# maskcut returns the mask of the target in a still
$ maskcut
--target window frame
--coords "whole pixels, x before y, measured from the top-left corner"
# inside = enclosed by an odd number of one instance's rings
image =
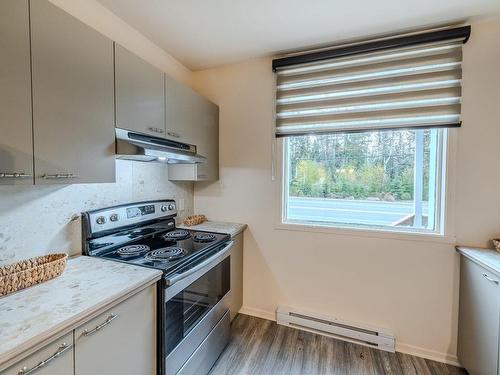
[[[275,180],[276,189],[275,202],[277,202],[275,224],[275,229],[282,230],[323,233],[360,237],[365,237],[410,240],[455,244],[456,240],[454,230],[454,217],[455,175],[456,171],[455,160],[457,141],[457,130],[451,128],[444,132],[443,141],[438,143],[445,149],[438,153],[438,160],[441,171],[438,187],[441,191],[436,202],[440,225],[439,231],[429,231],[415,230],[405,227],[398,228],[382,226],[370,226],[350,224],[332,223],[294,222],[286,221],[286,199],[288,191],[286,153],[286,137],[274,138],[276,151],[275,156],[276,173]]]

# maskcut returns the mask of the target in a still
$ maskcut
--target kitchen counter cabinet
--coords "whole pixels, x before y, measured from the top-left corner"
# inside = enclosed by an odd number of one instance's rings
[[[144,290],[85,324],[75,329],[75,375],[113,374],[120,375],[135,375],[139,374],[152,375],[156,374],[156,290],[153,286]]]
[[[230,265],[231,279],[231,293],[229,305],[231,321],[234,319],[243,305],[243,233],[238,233],[233,239],[234,243],[230,259],[231,263]]]
[[[459,248],[458,251],[463,255],[461,259],[460,282],[459,318],[458,341],[458,357],[462,365],[466,368],[470,375],[489,375],[500,374],[499,367],[500,307],[500,276],[491,270],[496,268],[495,262],[491,263],[487,259],[494,260],[500,258],[500,254],[496,253],[492,250]]]
[[[86,325],[91,319],[101,322],[102,317],[115,311],[122,302],[140,295],[141,291],[156,289],[156,283],[161,277],[161,271],[93,257],[81,256],[69,260],[65,272],[57,278],[0,298],[0,374],[5,375],[2,371],[19,362],[63,336],[83,326],[88,329],[93,324]],[[141,303],[144,310],[138,315],[146,321],[136,328],[131,326],[123,330],[117,340],[118,345],[125,345],[130,341],[138,340],[136,330],[145,332],[151,318],[143,314],[156,314],[156,309],[148,309],[149,303]],[[120,313],[120,320],[130,322],[127,314]],[[110,330],[113,324],[118,325],[118,318],[107,326]],[[99,338],[97,333],[87,338]],[[144,352],[149,351],[147,344]],[[130,337],[127,330],[133,333]],[[76,344],[80,341],[77,335]],[[104,329],[99,333],[105,333]]]

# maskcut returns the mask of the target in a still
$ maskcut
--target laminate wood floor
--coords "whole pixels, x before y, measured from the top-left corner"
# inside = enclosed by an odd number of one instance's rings
[[[397,374],[410,375],[464,375],[468,373],[463,369],[413,356],[400,353],[389,353],[311,333],[279,325],[272,321],[239,314],[232,324],[232,336],[229,344],[212,369],[209,375],[342,375],[346,374],[363,375],[393,375]]]

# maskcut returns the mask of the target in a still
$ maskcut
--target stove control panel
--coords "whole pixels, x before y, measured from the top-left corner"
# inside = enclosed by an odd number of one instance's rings
[[[113,230],[126,226],[134,225],[146,221],[169,217],[173,217],[177,214],[175,201],[171,200],[162,200],[160,201],[152,201],[129,204],[106,208],[85,213],[92,233],[96,233],[104,231]]]

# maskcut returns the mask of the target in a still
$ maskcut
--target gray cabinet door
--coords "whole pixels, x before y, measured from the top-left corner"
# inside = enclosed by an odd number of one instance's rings
[[[113,99],[113,42],[46,0],[31,0],[32,77],[35,172],[35,184],[57,183],[114,182],[115,178]]]
[[[4,372],[1,373],[4,375],[19,375],[21,370],[27,371],[32,370],[31,374],[36,375],[73,375],[74,371],[73,362],[73,332],[72,332],[58,339],[31,355],[10,367]]]
[[[197,151],[200,155],[204,156],[208,159],[205,163],[197,164],[197,180],[215,181],[219,179],[219,107],[204,98],[200,104],[197,118],[198,128],[198,132],[196,140]]]
[[[490,375],[497,374],[498,369],[499,349],[500,299],[500,288],[498,283],[500,278],[466,258],[461,256],[460,285],[460,299],[458,341],[458,358],[471,375]]]
[[[166,93],[166,120],[167,138],[190,144],[195,144],[196,133],[197,127],[195,123],[196,112],[198,111],[197,105],[201,103],[201,98],[191,88],[169,76],[165,75]]]
[[[161,71],[119,45],[115,43],[115,73],[116,95],[116,127],[153,135],[163,137],[165,136],[165,121],[164,114],[165,108],[164,95],[164,75]]]
[[[231,285],[230,311],[231,321],[235,318],[239,311],[242,307],[243,303],[243,232],[234,237],[234,244],[231,253],[230,261]]]
[[[1,53],[0,66],[0,184],[33,184],[33,163],[31,105],[31,90],[29,32],[29,19],[28,0],[1,0],[0,5],[0,49]],[[20,176],[14,177],[14,174],[23,174]]]
[[[182,142],[196,145],[198,153],[208,159],[205,163],[194,165],[169,165],[169,179],[176,180],[213,181],[219,178],[219,107],[187,86],[167,76],[166,81],[166,99],[167,103],[166,110],[167,137],[178,140]]]
[[[135,295],[75,330],[75,375],[94,375],[98,374],[119,375],[156,375],[156,287],[152,286]]]

